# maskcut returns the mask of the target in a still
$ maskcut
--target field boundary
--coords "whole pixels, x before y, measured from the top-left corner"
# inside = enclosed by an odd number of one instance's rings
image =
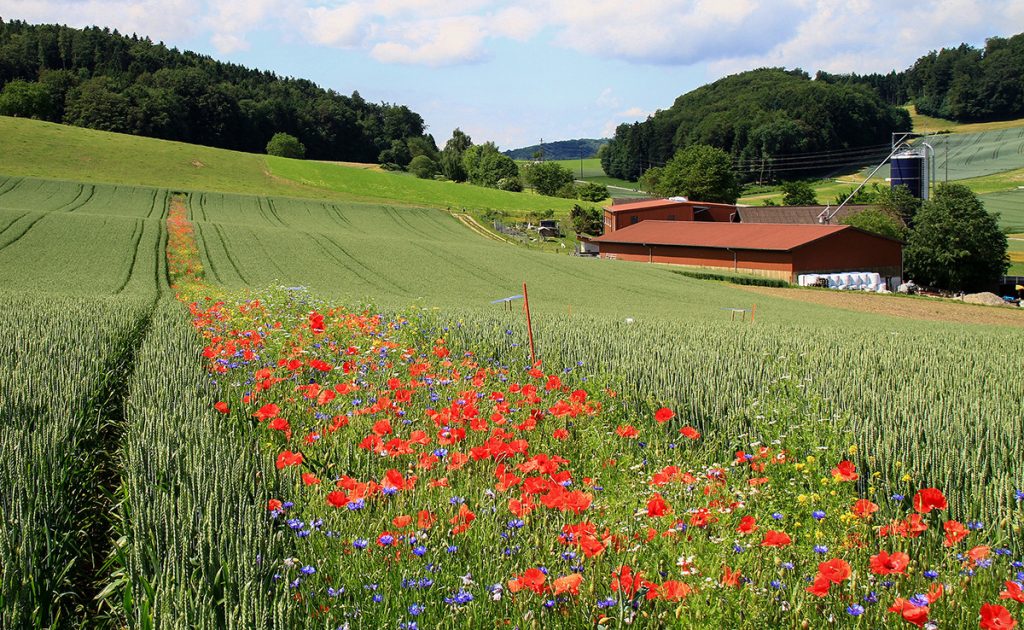
[[[452,213],[453,216],[472,231],[484,237],[499,242],[508,243],[512,242],[491,232],[478,223],[475,218],[468,214],[458,213]]]

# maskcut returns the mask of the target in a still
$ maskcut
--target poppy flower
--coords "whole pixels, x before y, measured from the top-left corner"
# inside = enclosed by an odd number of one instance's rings
[[[742,575],[740,570],[733,571],[729,566],[723,566],[723,574],[720,580],[721,584],[728,587],[734,587],[739,588],[741,585],[741,579]]]
[[[660,517],[671,513],[672,511],[671,507],[660,494],[656,494],[648,501],[647,508],[647,517]]]
[[[999,593],[999,599],[1010,599],[1024,604],[1024,591],[1019,583],[1012,581],[1006,581],[1005,584],[1006,590]]]
[[[854,464],[847,460],[842,460],[836,467],[832,469],[831,473],[836,480],[843,481],[856,481],[860,476],[855,472],[856,468]]]
[[[959,522],[954,520],[949,520],[944,523],[943,528],[945,532],[945,539],[943,545],[946,547],[951,547],[961,541],[970,533],[965,526]]]
[[[947,509],[947,502],[942,492],[935,488],[926,488],[918,491],[913,498],[913,506],[916,511],[920,513],[927,513],[934,509],[941,510]]]
[[[819,564],[819,575],[826,577],[833,583],[838,584],[847,579],[852,575],[852,571],[850,565],[844,560],[840,558],[836,558]]]
[[[700,432],[691,426],[687,426],[680,429],[680,434],[688,439],[693,440],[698,440],[701,436]]]
[[[765,547],[786,547],[792,543],[791,537],[784,532],[770,530],[765,533],[761,545]]]
[[[315,474],[306,472],[301,475],[302,480],[304,485],[315,485],[321,483],[321,481]]]
[[[1017,621],[1012,617],[1007,609],[1001,605],[984,603],[981,608],[980,613],[981,618],[979,627],[985,630],[1010,630],[1017,625]]]
[[[348,504],[349,500],[345,493],[339,490],[336,490],[329,493],[326,498],[328,504],[335,508],[340,508],[344,507]]]
[[[402,529],[406,527],[410,524],[412,520],[411,516],[407,515],[401,515],[392,519],[392,524],[397,528]]]
[[[280,453],[276,461],[276,468],[279,470],[289,466],[294,466],[301,465],[303,461],[303,457],[301,453],[294,453],[289,450],[283,451],[285,452]]]
[[[436,517],[432,513],[427,510],[420,510],[417,515],[417,527],[420,529],[429,529],[436,521]]]
[[[252,415],[257,418],[261,422],[274,417],[278,415],[280,412],[278,405],[270,403],[272,404],[267,404],[260,408],[261,409]]]
[[[583,579],[581,574],[574,573],[569,575],[557,578],[553,581],[553,593],[556,595],[567,593],[571,595],[578,595],[580,585]]]
[[[744,535],[751,533],[757,529],[756,520],[755,516],[747,515],[742,518],[736,529],[737,532]]]
[[[805,588],[805,591],[820,598],[827,596],[831,588],[832,582],[828,577],[819,574],[815,579],[811,586]]]
[[[278,499],[269,499],[267,506],[268,511],[272,511],[281,510],[283,506],[282,502]]]
[[[621,425],[616,428],[616,434],[624,438],[630,439],[635,438],[639,436],[639,432],[634,426],[630,425]]]
[[[896,552],[889,554],[884,551],[880,551],[877,555],[871,556],[869,564],[870,570],[877,575],[900,574],[904,574],[909,563],[909,556],[901,552]]]
[[[508,581],[507,584],[510,592],[516,593],[523,589],[527,589],[537,594],[543,593],[544,589],[544,583],[547,577],[544,572],[537,568],[530,568],[520,576]]]
[[[680,601],[684,599],[693,592],[693,588],[687,584],[679,581],[669,580],[660,585],[659,592],[661,598],[667,601]]]
[[[868,499],[860,499],[856,501],[851,509],[852,513],[858,518],[865,519],[869,518],[879,510],[879,506]]]
[[[475,520],[476,516],[464,503],[459,505],[459,511],[450,521],[453,526],[452,533],[455,534],[459,534],[463,533],[469,529],[471,524]]]
[[[229,407],[227,403],[222,401],[218,401],[220,402],[215,403],[214,407],[219,413],[225,414],[229,413]]]
[[[613,592],[621,592],[627,596],[633,596],[642,584],[642,573],[633,573],[630,565],[620,565],[616,570],[612,572],[612,581],[610,587]]]
[[[923,627],[928,620],[929,610],[929,606],[917,606],[903,598],[898,598],[888,610],[897,613],[906,621],[918,627]]]
[[[657,410],[654,415],[655,419],[659,424],[667,422],[676,416],[672,410],[665,407],[662,407]]]

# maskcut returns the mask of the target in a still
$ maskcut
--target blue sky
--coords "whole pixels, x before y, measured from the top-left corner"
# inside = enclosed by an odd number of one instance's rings
[[[346,0],[0,0],[0,15],[5,19],[107,26],[244,65],[311,80],[345,94],[358,90],[366,100],[402,103],[421,114],[440,146],[458,126],[479,142],[491,139],[506,149],[554,140],[609,135],[618,123],[642,119],[689,90],[731,73],[763,66],[801,67],[810,72],[885,72],[906,67],[927,51],[965,42],[980,46],[988,36],[1009,36],[1024,28],[1024,3],[1020,0],[941,0],[894,9],[884,0]]]

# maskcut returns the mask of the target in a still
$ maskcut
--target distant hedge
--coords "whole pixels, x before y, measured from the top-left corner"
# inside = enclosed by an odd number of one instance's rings
[[[681,270],[670,270],[672,273],[696,279],[722,281],[740,285],[751,286],[759,286],[781,288],[791,287],[790,283],[780,279],[724,274],[709,272]]]

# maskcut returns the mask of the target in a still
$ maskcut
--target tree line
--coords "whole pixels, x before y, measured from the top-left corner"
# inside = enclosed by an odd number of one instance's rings
[[[744,181],[803,177],[841,168],[855,156],[860,164],[864,155],[887,154],[878,147],[889,142],[891,131],[910,130],[911,122],[907,111],[884,102],[874,90],[865,85],[812,81],[804,71],[769,68],[745,72],[727,77],[680,96],[670,108],[659,111],[643,122],[620,125],[610,143],[600,154],[602,166],[609,176],[635,181],[649,168],[665,166],[678,151],[694,145],[707,145],[726,151],[737,173]]]
[[[0,114],[34,118],[79,126],[251,152],[262,152],[275,133],[287,133],[300,141],[308,158],[360,162],[410,161],[417,142],[436,149],[421,116],[403,105],[366,102],[357,91],[348,96],[324,89],[307,80],[283,77],[166,46],[144,38],[96,27],[79,29],[55,25],[31,25],[24,21],[0,21]]]
[[[906,71],[866,75],[848,74],[838,75],[818,72],[817,79],[833,84],[865,85],[875,89],[884,100],[891,104],[913,103],[919,113],[962,122],[1001,120],[1024,117],[1024,33],[1007,38],[995,37],[987,39],[984,48],[979,49],[966,44],[931,52],[921,57]]]

